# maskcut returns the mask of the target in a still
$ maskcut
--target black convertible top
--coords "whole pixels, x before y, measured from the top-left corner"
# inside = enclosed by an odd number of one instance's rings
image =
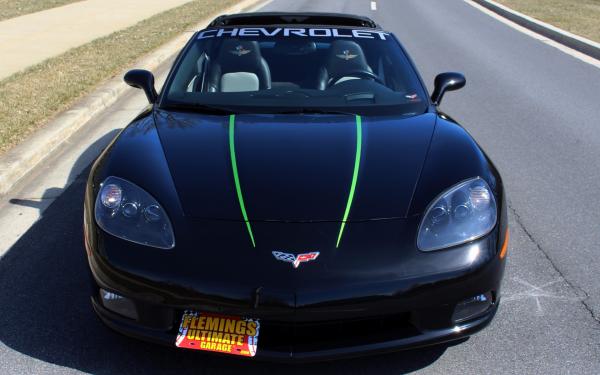
[[[322,13],[304,12],[300,13],[294,12],[258,12],[254,13],[243,13],[228,15],[222,15],[213,20],[208,26],[210,27],[229,26],[254,26],[285,25],[309,25],[332,26],[344,26],[377,29],[381,29],[377,23],[368,17],[337,13]]]

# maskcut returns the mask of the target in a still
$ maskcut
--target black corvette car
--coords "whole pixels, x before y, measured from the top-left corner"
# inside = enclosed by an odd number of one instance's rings
[[[488,325],[498,309],[508,238],[506,206],[501,177],[491,161],[463,128],[438,108],[444,93],[466,85],[461,73],[438,74],[431,97],[399,40],[368,18],[338,14],[253,13],[217,17],[205,30],[196,32],[177,58],[160,94],[155,91],[152,73],[135,69],[124,76],[129,85],[143,89],[151,104],[119,134],[93,164],[87,185],[84,215],[85,246],[91,271],[93,307],[104,323],[123,334],[171,346],[281,361],[323,360],[448,342],[469,336]]]

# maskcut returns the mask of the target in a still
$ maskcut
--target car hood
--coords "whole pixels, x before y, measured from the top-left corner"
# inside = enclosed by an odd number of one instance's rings
[[[406,216],[425,158],[435,125],[435,115],[429,113],[412,117],[358,117],[351,115],[330,115],[294,114],[218,116],[157,110],[154,117],[162,145],[185,216],[192,218],[243,221],[240,199],[241,195],[249,221],[313,222],[318,221],[342,221],[349,205],[348,221],[360,221],[385,218],[402,218]],[[355,186],[352,202],[348,203],[354,180]],[[236,171],[239,184],[239,195],[236,186]]]

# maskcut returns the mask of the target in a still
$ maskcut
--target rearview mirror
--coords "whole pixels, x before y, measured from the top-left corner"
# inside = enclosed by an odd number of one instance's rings
[[[448,72],[446,73],[442,73],[436,76],[434,83],[434,91],[431,97],[432,102],[436,105],[439,106],[444,95],[446,91],[452,91],[457,90],[465,86],[466,82],[465,76],[460,73],[452,72]]]
[[[158,95],[155,89],[154,84],[155,81],[152,73],[146,70],[138,69],[134,69],[127,72],[124,77],[124,81],[129,85],[136,88],[143,89],[149,102],[153,104],[156,100]]]

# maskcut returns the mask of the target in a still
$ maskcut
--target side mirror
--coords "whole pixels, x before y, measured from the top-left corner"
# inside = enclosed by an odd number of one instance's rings
[[[155,89],[154,85],[155,81],[154,77],[152,73],[146,70],[138,69],[134,69],[127,72],[124,77],[124,81],[129,85],[135,88],[143,89],[149,102],[153,104],[156,100],[158,95]]]
[[[434,104],[439,106],[446,91],[452,91],[457,90],[465,86],[466,82],[465,76],[460,73],[452,72],[448,72],[446,73],[442,73],[436,76],[434,83],[434,91],[431,97],[431,99]]]

